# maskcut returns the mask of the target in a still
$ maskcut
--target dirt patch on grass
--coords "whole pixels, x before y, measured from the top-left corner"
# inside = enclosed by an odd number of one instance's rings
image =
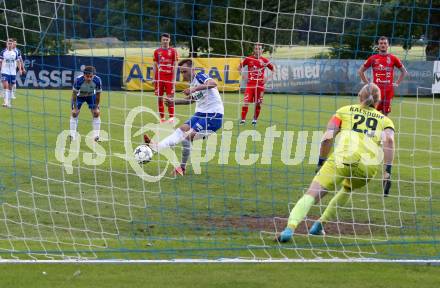
[[[221,229],[225,229],[229,228],[234,230],[249,231],[281,232],[287,225],[287,219],[276,217],[264,217],[242,216],[240,217],[215,217],[205,218],[202,225],[207,225]],[[325,226],[325,232],[329,235],[362,235],[371,234],[373,227],[367,223],[354,223],[346,221],[347,222],[327,223]],[[302,222],[295,230],[295,234],[307,234],[314,222],[318,217],[314,216],[310,216],[307,220]]]

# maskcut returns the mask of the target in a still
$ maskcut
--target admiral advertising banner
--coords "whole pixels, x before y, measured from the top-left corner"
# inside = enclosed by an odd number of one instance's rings
[[[202,71],[207,74],[212,78],[217,81],[219,91],[238,91],[240,87],[240,75],[238,71],[238,67],[240,62],[240,58],[194,58],[193,61],[198,70]],[[135,90],[154,91],[153,81],[154,76],[153,69],[153,57],[129,56],[125,58],[124,71],[124,85],[127,90]],[[176,90],[180,91],[188,87],[188,83],[182,82],[181,81],[179,72],[176,79]]]
[[[64,89],[70,89],[72,88],[75,77],[82,73],[82,69],[87,65],[91,65],[95,67],[98,75],[102,80],[104,90],[121,90],[122,82],[123,57],[93,57],[71,56],[30,56],[25,58],[24,63],[27,73],[17,78],[17,86],[23,88],[50,89],[48,88]]]

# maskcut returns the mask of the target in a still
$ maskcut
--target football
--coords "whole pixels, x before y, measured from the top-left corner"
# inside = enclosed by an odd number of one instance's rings
[[[153,156],[153,152],[150,147],[149,147],[146,145],[139,145],[134,151],[134,157],[136,161],[140,164],[145,164],[151,161],[151,160]]]

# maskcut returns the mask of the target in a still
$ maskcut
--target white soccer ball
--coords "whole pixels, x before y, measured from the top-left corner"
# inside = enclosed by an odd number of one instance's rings
[[[145,164],[151,161],[151,160],[153,156],[153,152],[150,147],[149,147],[146,145],[139,145],[134,151],[134,157],[136,161],[140,164]]]

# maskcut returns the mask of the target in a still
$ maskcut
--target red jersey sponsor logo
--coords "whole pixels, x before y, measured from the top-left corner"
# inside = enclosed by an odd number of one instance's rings
[[[266,67],[271,70],[275,69],[274,68],[272,64],[267,58],[263,57],[257,58],[254,56],[249,56],[245,58],[245,59],[241,64],[242,67],[247,65],[248,75],[248,82],[259,82],[260,84],[264,84],[265,76],[265,69]]]
[[[378,85],[386,85],[394,83],[394,67],[400,68],[403,66],[401,62],[397,57],[392,54],[377,54],[370,57],[365,61],[364,65],[365,69],[371,67],[373,72],[373,81]]]
[[[157,64],[160,75],[168,76],[172,76],[174,71],[174,66],[175,64],[178,60],[178,56],[177,52],[174,48],[162,49],[164,48],[159,48],[154,51],[154,60]]]

